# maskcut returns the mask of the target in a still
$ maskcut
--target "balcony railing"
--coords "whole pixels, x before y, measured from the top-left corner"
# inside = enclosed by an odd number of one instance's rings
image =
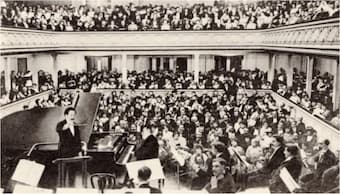
[[[24,110],[24,106],[26,106],[31,109],[33,104],[34,106],[36,98],[37,99],[47,99],[49,95],[54,91],[50,90],[47,90],[49,91],[45,91],[26,98],[21,99],[2,106],[0,108],[0,118],[2,118],[13,113]]]
[[[284,49],[310,49],[332,51],[336,56],[339,48],[339,18],[326,20],[299,24],[271,29],[259,30],[248,30],[208,31],[160,31],[156,32],[150,31],[140,32],[142,31],[112,32],[66,32],[44,31],[9,28],[0,29],[2,53],[48,50],[152,50],[156,49],[160,50],[207,49],[275,49],[279,48]]]

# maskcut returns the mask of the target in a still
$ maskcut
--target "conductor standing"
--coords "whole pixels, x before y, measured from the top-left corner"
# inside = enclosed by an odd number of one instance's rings
[[[75,118],[76,112],[74,108],[70,107],[71,108],[67,108],[64,112],[65,119],[57,124],[56,130],[59,136],[59,142],[58,149],[59,157],[61,158],[65,158],[74,157],[79,155],[80,157],[81,153],[81,142],[79,130],[78,126],[75,126],[74,122]],[[75,164],[70,164],[67,166],[67,170],[69,186],[74,186],[77,167]]]

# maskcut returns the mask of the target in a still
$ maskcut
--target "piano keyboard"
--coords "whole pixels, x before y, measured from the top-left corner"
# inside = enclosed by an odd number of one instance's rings
[[[126,147],[121,155],[117,161],[117,164],[122,165],[124,165],[129,161],[131,154],[135,147],[135,145],[130,145],[126,146]]]

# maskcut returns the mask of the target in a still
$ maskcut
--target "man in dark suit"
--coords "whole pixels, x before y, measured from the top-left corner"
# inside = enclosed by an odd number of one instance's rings
[[[151,129],[146,127],[144,129],[143,127],[142,136],[143,141],[140,146],[140,147],[136,149],[135,154],[137,160],[144,160],[149,159],[158,158],[159,148],[158,140],[157,139],[152,133]]]
[[[79,128],[78,127],[74,125],[75,116],[76,112],[74,108],[70,107],[71,108],[67,108],[64,112],[65,119],[57,124],[56,130],[59,136],[59,143],[58,147],[59,157],[62,158],[67,158],[77,156],[81,154],[81,141],[80,137]],[[77,172],[77,166],[73,165],[74,164],[69,164],[67,167],[67,171],[69,179],[69,186],[73,186],[74,185],[76,170]]]
[[[212,145],[212,151],[214,155],[214,158],[221,158],[225,160],[226,162],[226,169],[229,173],[231,169],[231,159],[230,154],[228,148],[224,143],[220,142],[217,142]],[[212,167],[212,163],[210,164],[208,164],[208,173],[212,174],[211,173]]]
[[[324,192],[327,190],[321,190],[326,188],[322,186],[322,178],[326,170],[337,164],[337,160],[335,154],[331,151],[329,149],[330,140],[326,139],[319,143],[321,150],[314,156],[315,166],[315,172],[314,170],[312,174],[307,174],[301,177],[301,181],[303,189],[313,192]]]
[[[141,168],[138,170],[138,174],[139,184],[140,182],[139,188],[146,188],[150,189],[150,193],[162,193],[161,190],[158,189],[150,186],[149,184],[149,180],[151,176],[152,173],[150,168],[145,166]]]
[[[272,145],[274,149],[272,153],[271,154],[266,156],[267,159],[263,168],[259,169],[249,173],[248,176],[248,182],[250,185],[250,187],[255,186],[263,186],[268,185],[268,182],[271,177],[271,173],[279,167],[281,163],[285,160],[285,155],[284,153],[285,147],[283,143],[283,137],[279,136],[274,136],[274,141],[273,139]]]
[[[59,146],[58,144],[59,157],[64,158],[78,156],[81,151],[81,142],[79,130],[78,126],[74,125],[75,116],[76,112],[74,108],[70,107],[71,108],[67,108],[64,112],[65,119],[57,124],[56,130],[59,136]]]
[[[320,179],[325,171],[334,165],[335,165],[337,160],[335,155],[331,150],[330,152],[329,147],[330,141],[327,139],[321,142],[320,143],[321,149],[318,154],[314,159],[314,160],[316,163],[316,169],[314,179]]]
[[[269,156],[267,160],[266,166],[262,169],[261,168],[261,172],[268,174],[272,173],[275,170],[279,167],[281,163],[285,160],[285,156],[284,152],[285,148],[283,141],[283,137],[279,136],[274,136],[274,139],[272,143],[274,150]]]
[[[273,172],[270,182],[269,188],[272,193],[290,193],[290,192],[283,181],[282,180],[280,176],[280,171],[284,168],[286,168],[292,177],[296,182],[298,182],[301,172],[302,168],[302,164],[301,160],[298,159],[298,155],[299,151],[297,147],[295,145],[291,145],[286,147],[284,153],[286,158],[281,164],[278,169]]]
[[[232,193],[236,192],[236,186],[234,181],[230,173],[225,170],[226,166],[226,161],[221,158],[217,158],[212,161],[213,165],[212,170],[213,174],[211,177],[210,182],[205,186],[206,190],[210,193]]]

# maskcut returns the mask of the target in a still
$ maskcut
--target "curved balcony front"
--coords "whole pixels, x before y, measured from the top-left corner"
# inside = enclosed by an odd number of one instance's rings
[[[44,51],[60,51],[69,50],[73,51],[96,50],[103,50],[118,51],[125,50],[130,51],[139,50],[146,50],[148,51],[157,50],[244,50],[255,49],[317,54],[337,56],[339,49],[339,18],[293,25],[271,29],[259,30],[243,30],[237,31],[233,30],[227,31],[163,31],[107,32],[66,32],[44,31],[10,28],[4,28],[0,29],[2,54]]]

